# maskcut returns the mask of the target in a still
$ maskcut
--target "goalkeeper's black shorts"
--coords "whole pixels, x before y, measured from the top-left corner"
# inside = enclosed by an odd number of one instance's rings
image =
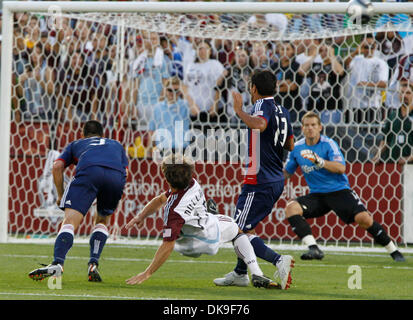
[[[307,195],[299,197],[296,200],[301,206],[303,210],[303,217],[307,219],[310,218],[315,218],[323,216],[331,211],[333,211],[341,220],[347,224],[354,223],[354,217],[359,213],[367,210],[357,194],[352,189],[344,189],[338,191],[326,193],[311,193]]]

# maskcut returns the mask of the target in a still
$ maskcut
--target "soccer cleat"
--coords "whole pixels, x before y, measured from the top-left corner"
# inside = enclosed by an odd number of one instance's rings
[[[282,290],[286,290],[289,288],[292,281],[291,272],[291,268],[293,268],[295,262],[292,256],[288,255],[282,255],[279,260],[276,264],[277,269],[274,274],[274,278],[275,280],[278,276],[280,279],[281,284],[281,288]]]
[[[30,272],[29,275],[30,278],[36,281],[39,281],[44,279],[50,276],[54,276],[58,277],[62,275],[63,273],[63,266],[59,264],[51,264],[49,265],[42,265],[45,267],[36,269]]]
[[[218,278],[213,280],[214,283],[218,286],[238,286],[243,287],[248,286],[250,281],[249,280],[248,274],[238,275],[235,271],[229,272],[231,273],[226,274],[224,278]]]
[[[99,273],[98,269],[98,265],[95,263],[89,263],[88,266],[88,281],[93,282],[102,282],[102,280]]]
[[[404,257],[400,251],[397,250],[393,252],[392,251],[391,256],[395,262],[404,262],[406,261]]]
[[[301,259],[304,260],[314,260],[312,259],[322,260],[324,256],[324,253],[317,247],[311,247],[309,250],[301,255]]]
[[[217,205],[215,201],[212,199],[208,199],[206,204],[207,210],[208,212],[213,214],[216,215],[214,214],[219,214],[217,209]]]
[[[253,274],[252,276],[252,280],[251,281],[254,287],[260,288],[261,287],[269,289],[281,289],[281,285],[273,281],[269,278],[264,275],[261,276]]]

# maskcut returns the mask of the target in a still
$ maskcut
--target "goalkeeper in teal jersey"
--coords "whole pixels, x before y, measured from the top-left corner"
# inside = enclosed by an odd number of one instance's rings
[[[287,204],[286,216],[293,230],[302,240],[309,250],[301,255],[302,260],[322,259],[324,254],[317,245],[306,219],[323,216],[333,210],[345,224],[356,223],[371,234],[376,242],[385,247],[395,261],[405,261],[404,257],[397,249],[394,243],[380,224],[374,221],[359,197],[350,187],[348,179],[345,173],[345,160],[336,142],[328,137],[321,134],[322,126],[319,116],[313,112],[307,112],[302,119],[302,130],[304,137],[296,143],[293,151],[289,154],[284,171],[284,175],[286,179],[290,178],[299,166],[310,189],[310,193],[292,200]]]

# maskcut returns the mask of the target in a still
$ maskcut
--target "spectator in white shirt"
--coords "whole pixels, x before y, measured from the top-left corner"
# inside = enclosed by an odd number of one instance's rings
[[[222,83],[227,72],[222,64],[217,59],[211,59],[211,47],[209,43],[204,40],[197,45],[197,56],[195,61],[185,66],[184,64],[184,82],[188,88],[188,92],[200,109],[200,113],[195,117],[191,117],[195,120],[199,120],[202,122],[212,122],[217,121],[217,117],[219,112],[218,108],[218,104],[220,97],[220,92],[219,87]]]
[[[349,86],[347,94],[349,101],[349,107],[353,112],[353,120],[359,123],[365,122],[370,123],[376,121],[380,121],[380,114],[382,103],[382,92],[387,88],[389,73],[389,69],[387,63],[382,59],[375,56],[375,51],[376,43],[373,35],[368,34],[357,49],[345,60],[345,65],[349,72]]]

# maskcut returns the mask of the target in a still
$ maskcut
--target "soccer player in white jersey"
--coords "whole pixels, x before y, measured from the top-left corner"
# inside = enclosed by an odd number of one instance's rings
[[[362,228],[368,231],[377,243],[385,247],[395,261],[400,262],[405,261],[404,257],[397,249],[395,245],[381,225],[374,220],[358,196],[350,187],[348,179],[345,173],[345,160],[336,142],[325,135],[321,135],[322,127],[319,116],[313,112],[307,112],[302,119],[302,130],[304,137],[296,143],[293,151],[289,154],[284,171],[286,179],[290,178],[299,166],[310,189],[310,194],[299,197],[289,202],[286,208],[286,216],[293,230],[302,240],[304,244],[308,246],[309,250],[301,255],[302,260],[322,259],[324,254],[317,245],[306,219],[323,216],[333,210],[341,220],[347,224],[356,223]]]
[[[252,283],[254,287],[274,288],[281,289],[280,285],[265,276],[259,266],[253,249],[246,235],[240,231],[237,225],[231,217],[207,212],[206,201],[202,188],[193,177],[194,165],[190,160],[178,155],[171,155],[163,160],[161,169],[168,183],[170,190],[155,197],[145,206],[143,210],[126,225],[126,229],[131,229],[135,224],[141,228],[145,219],[163,207],[164,213],[163,241],[156,253],[150,265],[142,272],[126,280],[127,284],[139,284],[150,278],[166,261],[174,249],[184,255],[191,257],[198,257],[202,254],[215,255],[218,251],[221,243],[232,241],[237,256],[243,259],[252,274]]]

